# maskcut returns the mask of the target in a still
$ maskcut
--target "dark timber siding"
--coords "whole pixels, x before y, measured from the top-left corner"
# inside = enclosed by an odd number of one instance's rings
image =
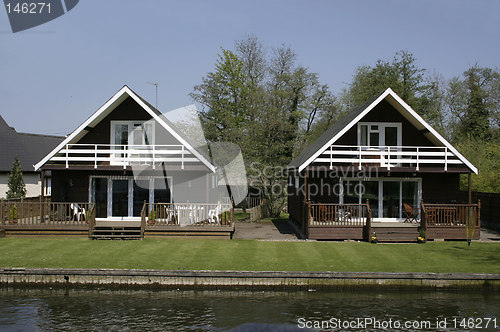
[[[88,202],[89,194],[89,177],[92,175],[118,175],[133,176],[133,172],[113,171],[96,171],[54,170],[52,173],[52,201],[57,202]],[[211,188],[211,173],[203,171],[171,171],[166,174],[172,177],[174,199],[176,202],[209,203],[211,199],[217,201],[217,197],[206,197]],[[156,173],[152,174],[140,174],[143,175],[152,175],[157,176],[161,173]]]
[[[152,117],[138,104],[131,97],[127,97],[120,105],[101,121],[84,136],[80,139],[79,144],[111,144],[111,139],[110,135],[111,131],[111,121],[144,121],[151,120]],[[159,124],[155,124],[156,144],[180,144],[176,139],[161,126]]]

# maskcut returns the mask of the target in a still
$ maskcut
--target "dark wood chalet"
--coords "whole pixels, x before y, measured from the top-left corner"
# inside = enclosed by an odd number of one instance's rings
[[[420,235],[428,239],[478,239],[480,230],[479,215],[479,204],[472,204],[469,196],[469,202],[459,202],[459,183],[461,174],[468,174],[470,191],[470,174],[479,172],[476,168],[407,104],[391,90],[387,90],[378,97],[351,111],[331,127],[289,165],[288,204],[291,220],[297,223],[306,237],[313,239],[340,239],[371,240],[374,235],[378,241],[416,241]]]
[[[209,156],[206,147],[196,146],[170,121],[158,110],[125,85],[101,107],[35,166],[35,170],[41,170],[42,178],[49,170],[52,177],[52,194],[50,200],[43,198],[29,206],[16,206],[17,218],[4,225],[6,232],[53,234],[60,232],[70,234],[89,234],[91,238],[135,237],[169,235],[214,236],[231,237],[234,230],[231,204],[224,203],[216,175],[217,171]],[[7,215],[14,207],[1,208],[2,214]],[[12,214],[3,220],[12,219]]]

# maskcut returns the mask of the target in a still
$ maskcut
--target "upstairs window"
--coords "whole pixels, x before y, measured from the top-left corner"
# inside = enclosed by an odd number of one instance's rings
[[[373,147],[380,146],[402,146],[402,123],[358,123],[358,145],[363,146]]]
[[[130,121],[111,121],[111,140],[110,144],[115,145],[120,145],[123,149],[125,146],[136,145],[154,145],[154,127],[153,123],[138,122]]]

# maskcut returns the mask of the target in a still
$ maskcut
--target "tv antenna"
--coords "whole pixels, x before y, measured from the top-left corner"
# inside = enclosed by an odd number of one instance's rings
[[[155,102],[155,106],[157,109],[158,105],[158,87],[159,83],[157,82],[147,82],[147,83],[155,86],[155,97],[156,95]]]

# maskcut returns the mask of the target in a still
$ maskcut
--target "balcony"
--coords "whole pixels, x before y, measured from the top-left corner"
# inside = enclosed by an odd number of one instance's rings
[[[99,166],[121,166],[125,169],[127,166],[138,165],[152,166],[153,169],[161,163],[180,165],[182,170],[186,164],[199,162],[199,160],[188,150],[182,145],[123,145],[101,144],[68,144],[51,158],[48,162],[62,163],[67,168],[73,165],[93,165],[95,169]]]
[[[405,146],[363,146],[341,145],[332,145],[315,160],[316,163],[327,163],[332,168],[343,164],[354,165],[359,168],[372,166],[377,167],[383,167],[389,169],[396,167],[411,167],[419,171],[421,167],[431,166],[436,167],[442,167],[443,171],[447,171],[450,165],[460,165],[464,163],[451,151],[447,147]]]

